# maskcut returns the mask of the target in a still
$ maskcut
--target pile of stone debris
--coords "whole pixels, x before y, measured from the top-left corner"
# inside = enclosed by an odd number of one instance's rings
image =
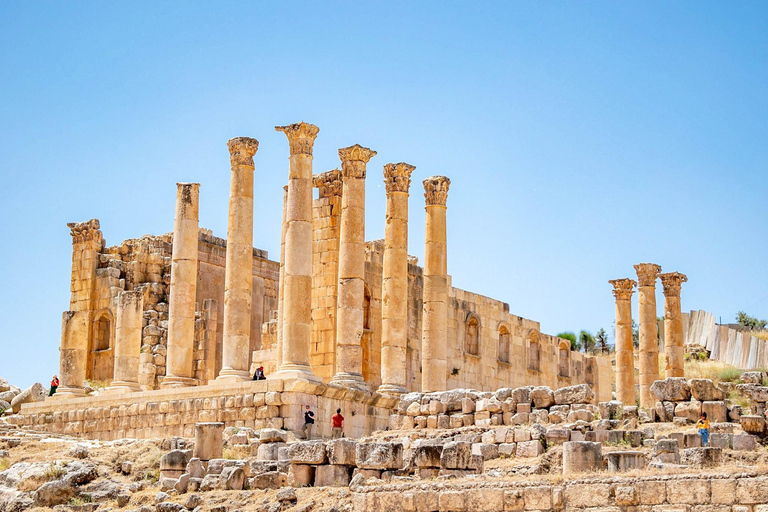
[[[0,411],[0,416],[12,413],[18,413],[22,404],[30,402],[43,401],[48,394],[40,383],[36,383],[24,390],[16,386],[12,385],[5,379],[0,376],[0,402],[7,402],[10,407],[6,410]]]

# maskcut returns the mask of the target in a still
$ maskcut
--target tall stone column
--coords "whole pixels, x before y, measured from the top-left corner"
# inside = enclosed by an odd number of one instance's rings
[[[162,380],[161,387],[178,387],[195,385],[193,356],[194,350],[196,295],[198,263],[198,251],[199,183],[177,183],[177,190],[171,270],[169,318],[167,345],[167,368],[166,377]]]
[[[288,187],[286,184],[284,187],[281,233],[280,260],[278,290],[278,300],[276,344],[275,351],[276,364],[275,368],[279,369],[282,363],[282,349],[283,311],[285,280],[284,274],[285,260],[285,239],[287,227],[286,218]]]
[[[659,379],[658,346],[658,337],[656,307],[656,280],[661,270],[661,266],[651,263],[642,263],[634,266],[638,276],[639,320],[639,372],[640,406],[644,408],[652,408],[657,400],[651,393],[650,388],[654,381]]]
[[[368,389],[362,375],[362,347],[361,343],[364,326],[364,309],[365,239],[365,186],[366,164],[377,153],[358,144],[338,150],[342,165],[342,204],[339,251],[339,271],[336,350],[336,372],[331,383],[359,389]]]
[[[659,274],[662,283],[665,300],[664,335],[665,341],[666,377],[684,377],[684,360],[683,327],[680,296],[682,283],[687,282],[687,276],[677,272]]]
[[[616,299],[615,342],[616,364],[616,391],[617,399],[627,405],[636,405],[634,381],[634,357],[632,333],[631,298],[636,282],[629,278],[608,281],[614,288],[613,293]]]
[[[250,380],[250,330],[252,287],[253,245],[253,178],[254,168],[253,157],[258,149],[258,140],[246,137],[239,137],[228,140],[231,164],[231,179],[226,257],[222,355],[222,367],[217,379]]]
[[[423,277],[422,362],[422,392],[442,391],[446,389],[447,381],[447,309],[448,295],[447,270],[446,205],[450,179],[443,176],[432,176],[423,181],[426,203],[425,245]]]
[[[283,132],[288,136],[290,151],[289,177],[286,206],[283,281],[283,292],[282,325],[281,343],[282,357],[281,365],[274,376],[282,378],[303,378],[313,380],[319,380],[312,372],[310,364],[312,261],[312,191],[313,187],[312,164],[312,151],[314,142],[319,130],[317,126],[303,122],[274,128]]]
[[[116,308],[115,322],[116,320],[114,364],[114,379],[108,389],[108,393],[127,393],[141,390],[138,380],[139,363],[142,338],[143,304],[143,290],[123,291],[115,298]]]
[[[65,311],[62,316],[62,328],[60,354],[60,368],[59,372],[60,386],[52,398],[59,399],[80,397],[85,396],[84,383],[86,375],[87,353],[87,346],[90,323],[88,311]]]
[[[382,383],[378,390],[381,394],[398,395],[406,392],[406,370],[408,283],[408,256],[407,252],[408,234],[408,203],[410,178],[415,167],[406,163],[388,164],[384,165],[384,173],[387,198],[385,233],[385,246],[383,260],[382,305],[381,373]]]

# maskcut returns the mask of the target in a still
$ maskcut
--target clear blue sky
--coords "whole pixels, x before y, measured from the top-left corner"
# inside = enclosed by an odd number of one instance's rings
[[[68,308],[72,241],[65,223],[99,217],[107,242],[172,231],[176,181],[200,181],[200,224],[226,237],[229,163],[226,141],[233,136],[257,137],[254,244],[278,258],[282,192],[287,176],[288,141],[273,126],[305,120],[321,127],[315,148],[315,173],[337,167],[337,149],[357,142],[379,152],[368,166],[366,239],[383,238],[385,196],[382,181],[383,163],[405,161],[417,166],[412,187],[409,252],[422,258],[424,214],[421,179],[439,173],[452,179],[448,202],[449,271],[456,286],[509,302],[511,312],[540,321],[544,331],[612,329],[614,305],[608,278],[634,277],[633,263],[649,261],[689,275],[683,290],[683,309],[705,309],[730,322],[741,309],[761,318],[768,317],[767,241],[768,153],[768,5],[764,2],[215,2],[0,2],[0,306],[2,313],[0,375],[22,386],[57,374],[61,313]],[[658,291],[659,315],[663,314],[663,295]]]

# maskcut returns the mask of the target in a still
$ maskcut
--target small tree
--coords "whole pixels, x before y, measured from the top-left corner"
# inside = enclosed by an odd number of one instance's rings
[[[632,322],[632,332],[633,346],[637,348],[638,346],[639,348],[639,327],[638,323],[634,320]]]
[[[571,341],[570,342],[572,351],[580,351],[581,346],[579,342],[575,333],[571,332],[562,332],[558,334],[557,333],[557,337]]]
[[[583,351],[586,353],[594,349],[596,344],[595,337],[585,330],[581,330],[579,336],[579,342]]]
[[[603,328],[600,328],[597,332],[595,338],[595,345],[602,353],[609,352],[607,334]]]
[[[764,320],[759,320],[755,317],[749,315],[742,311],[737,312],[737,320],[738,324],[751,330],[764,330],[768,324],[768,321]]]

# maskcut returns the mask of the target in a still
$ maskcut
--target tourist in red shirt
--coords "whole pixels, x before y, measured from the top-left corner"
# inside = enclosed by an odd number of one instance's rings
[[[343,435],[343,424],[344,418],[341,414],[341,409],[339,408],[334,416],[332,416],[332,438],[336,439],[337,438],[341,438]]]

